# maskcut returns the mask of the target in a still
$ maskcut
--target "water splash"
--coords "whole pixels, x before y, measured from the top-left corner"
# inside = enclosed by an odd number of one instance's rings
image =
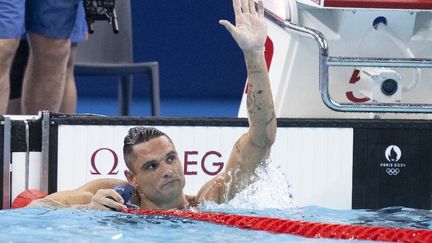
[[[293,199],[292,188],[285,174],[280,169],[280,168],[273,165],[269,159],[264,164],[256,169],[257,180],[235,196],[234,198],[227,203],[219,205],[212,202],[204,202],[199,208],[199,210],[226,209],[252,209],[256,210],[265,209],[284,209],[293,207]]]

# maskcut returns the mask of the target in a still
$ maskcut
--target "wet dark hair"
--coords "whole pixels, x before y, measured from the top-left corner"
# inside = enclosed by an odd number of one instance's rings
[[[158,138],[159,137],[164,136],[168,138],[171,143],[173,141],[163,132],[153,127],[132,127],[128,132],[124,139],[123,154],[125,162],[126,162],[126,166],[132,171],[133,167],[132,164],[135,157],[135,156],[132,149],[134,145],[145,142],[149,141],[154,138]]]

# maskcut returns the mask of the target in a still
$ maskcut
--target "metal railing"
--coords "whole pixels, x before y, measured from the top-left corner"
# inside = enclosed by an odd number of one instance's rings
[[[304,36],[311,37],[317,42],[319,49],[319,86],[322,100],[326,106],[335,111],[348,112],[364,112],[397,113],[432,113],[432,104],[398,103],[340,103],[332,99],[329,92],[329,66],[360,67],[382,67],[405,68],[432,68],[432,59],[412,58],[369,58],[347,57],[332,57],[328,55],[328,44],[324,35],[317,30],[303,26],[299,26],[281,18],[269,10],[265,8],[265,17],[269,20],[284,29]]]
[[[11,121],[9,117],[4,117],[3,124],[4,128],[3,137],[3,172],[2,179],[3,177],[2,186],[2,209],[6,209],[10,208],[11,204],[11,168]]]

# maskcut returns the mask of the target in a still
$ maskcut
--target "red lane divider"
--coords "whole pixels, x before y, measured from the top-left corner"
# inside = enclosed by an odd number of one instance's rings
[[[432,243],[432,230],[399,229],[395,228],[370,226],[348,225],[323,223],[310,222],[264,217],[245,216],[230,214],[204,213],[175,210],[130,210],[129,208],[128,213],[150,215],[156,215],[173,216],[181,218],[197,220],[235,227],[245,229],[260,230],[275,233],[283,233],[296,235],[311,238],[349,239],[350,240],[371,240],[378,241],[401,242]]]

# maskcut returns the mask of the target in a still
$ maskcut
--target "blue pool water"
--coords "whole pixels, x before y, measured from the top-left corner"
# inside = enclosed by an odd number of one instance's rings
[[[245,230],[203,222],[163,216],[155,216],[137,215],[108,211],[97,211],[89,210],[85,211],[66,209],[51,210],[43,208],[26,208],[28,209],[5,210],[0,211],[0,242],[123,242],[238,242],[347,242],[338,240],[310,239],[284,234],[273,234],[261,231]],[[236,209],[229,205],[220,205],[213,209],[213,205],[204,205],[196,210],[201,211],[219,212],[258,216],[269,216],[290,219],[294,219],[318,222],[324,222],[363,225],[373,225],[403,228],[426,229],[432,230],[432,210],[418,210],[400,207],[395,207],[378,210],[333,210],[317,207],[294,208],[281,210],[276,209],[254,210]]]
[[[262,231],[246,230],[204,222],[163,216],[136,215],[110,211],[99,211],[89,210],[85,211],[66,209],[50,210],[42,208],[26,208],[22,209],[0,211],[0,242],[116,242],[243,242],[333,242],[344,242],[339,240],[310,239],[284,234],[273,234]],[[200,212],[222,213],[280,218],[305,221],[354,225],[382,226],[398,228],[427,229],[432,231],[432,210],[422,210],[399,207],[394,207],[377,210],[335,210],[312,206],[300,208],[293,205],[293,194],[287,177],[270,163],[257,169],[257,180],[246,188],[226,204],[217,204],[210,202],[203,203],[193,210]]]

